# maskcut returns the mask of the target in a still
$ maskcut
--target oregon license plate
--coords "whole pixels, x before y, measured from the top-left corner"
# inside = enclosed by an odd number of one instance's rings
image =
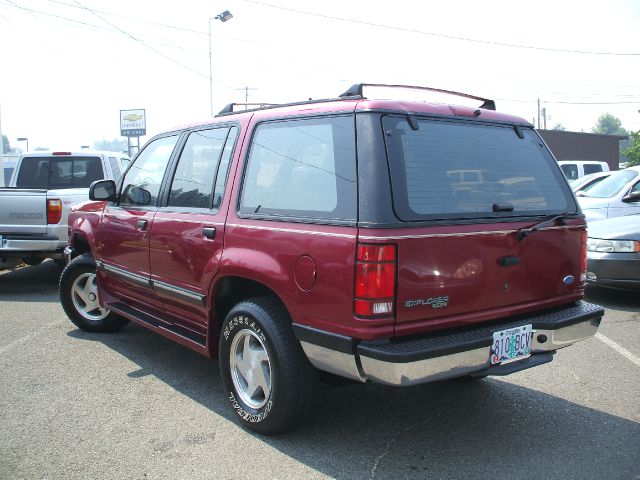
[[[526,358],[531,355],[531,347],[533,335],[532,324],[522,326],[495,332],[493,334],[493,341],[490,359],[492,364],[506,363]]]

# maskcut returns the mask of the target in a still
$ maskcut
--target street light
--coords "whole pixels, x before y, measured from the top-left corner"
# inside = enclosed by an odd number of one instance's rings
[[[213,117],[214,114],[213,109],[213,87],[212,64],[212,52],[211,29],[211,20],[219,20],[224,23],[234,17],[228,10],[226,10],[214,17],[209,18],[209,29],[208,33],[209,51],[209,69],[210,103],[211,116]]]
[[[26,137],[19,137],[18,136],[17,141],[25,141],[26,143],[26,148],[27,152],[29,151],[28,138]]]

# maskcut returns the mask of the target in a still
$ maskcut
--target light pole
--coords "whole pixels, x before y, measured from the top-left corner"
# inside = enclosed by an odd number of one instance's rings
[[[18,136],[17,141],[25,141],[26,143],[26,149],[28,153],[29,149],[28,138],[26,137],[19,137]]]
[[[212,64],[212,49],[211,30],[212,20],[219,20],[224,23],[234,17],[228,10],[226,10],[214,17],[209,18],[208,42],[209,44],[209,75],[210,97],[210,106],[211,116],[213,117],[214,114],[213,109],[213,87]]]

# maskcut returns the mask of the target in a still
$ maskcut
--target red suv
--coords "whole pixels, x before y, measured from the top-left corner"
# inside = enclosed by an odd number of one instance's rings
[[[229,403],[245,426],[264,434],[289,429],[307,413],[319,370],[360,382],[371,381],[400,386],[464,376],[504,375],[551,361],[556,350],[594,335],[604,312],[601,307],[583,302],[586,260],[586,226],[582,213],[556,161],[532,126],[522,119],[497,113],[493,101],[446,91],[483,104],[477,107],[365,98],[362,90],[372,86],[358,83],[338,98],[256,108],[235,113],[231,104],[212,120],[166,132],[151,139],[137,156],[118,185],[107,179],[92,184],[89,202],[77,205],[70,217],[69,260],[60,280],[61,305],[79,329],[113,333],[131,320],[213,359],[217,356]],[[412,91],[435,90],[422,87],[404,87]]]

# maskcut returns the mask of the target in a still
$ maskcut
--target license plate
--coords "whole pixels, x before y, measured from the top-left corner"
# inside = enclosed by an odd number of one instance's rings
[[[531,347],[533,335],[532,324],[522,326],[500,331],[494,332],[490,358],[492,364],[508,363],[526,358],[531,355]]]

